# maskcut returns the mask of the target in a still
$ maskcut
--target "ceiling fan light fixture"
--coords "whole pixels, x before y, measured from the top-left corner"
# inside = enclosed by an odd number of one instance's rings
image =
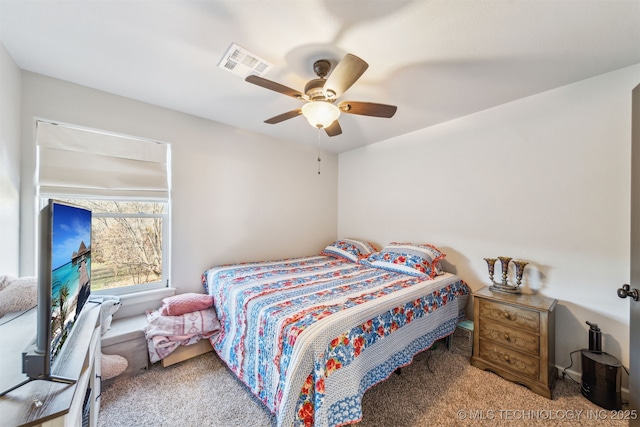
[[[313,101],[305,104],[302,108],[302,113],[308,121],[311,126],[322,129],[330,126],[340,115],[340,111],[338,107],[331,103],[324,101]]]

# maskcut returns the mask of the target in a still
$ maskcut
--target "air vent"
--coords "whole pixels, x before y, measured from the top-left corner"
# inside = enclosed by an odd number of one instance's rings
[[[251,74],[261,76],[271,69],[272,64],[252,53],[234,43],[232,43],[219,62],[218,67],[226,70],[243,78]]]

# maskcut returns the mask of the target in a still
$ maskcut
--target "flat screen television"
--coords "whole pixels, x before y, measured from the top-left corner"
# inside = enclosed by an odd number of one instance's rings
[[[73,380],[51,376],[51,366],[71,334],[84,306],[90,297],[91,278],[91,226],[92,214],[91,210],[56,200],[50,199],[40,213],[38,277],[37,332],[36,342],[23,352],[23,372],[31,379],[58,380],[71,383]]]

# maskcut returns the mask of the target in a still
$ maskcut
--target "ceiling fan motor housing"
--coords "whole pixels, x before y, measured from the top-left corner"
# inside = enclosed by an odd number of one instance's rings
[[[317,78],[319,79],[314,79],[309,81],[305,86],[304,92],[308,96],[309,100],[313,101],[326,100],[326,98],[323,92],[323,87],[326,81],[326,80],[322,78]]]
[[[326,77],[331,69],[331,63],[325,59],[314,61],[313,69],[318,78],[310,81],[306,84],[304,90],[309,99],[313,101],[324,100],[328,100],[328,97],[323,92],[323,88],[326,81]]]

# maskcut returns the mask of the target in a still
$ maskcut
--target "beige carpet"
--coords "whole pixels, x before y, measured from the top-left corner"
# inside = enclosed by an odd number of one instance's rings
[[[581,395],[579,386],[568,379],[557,381],[552,401],[488,372],[482,371],[469,365],[469,351],[457,337],[450,352],[437,342],[436,348],[419,354],[412,364],[402,369],[401,375],[393,374],[390,378],[368,390],[363,399],[364,417],[357,427],[440,426],[591,426],[628,426],[628,421],[612,419],[612,413],[593,404]],[[161,368],[158,363],[148,372],[133,378],[115,382],[103,392],[99,427],[163,426],[264,427],[275,425],[269,413],[227,369],[212,352],[167,368]]]

